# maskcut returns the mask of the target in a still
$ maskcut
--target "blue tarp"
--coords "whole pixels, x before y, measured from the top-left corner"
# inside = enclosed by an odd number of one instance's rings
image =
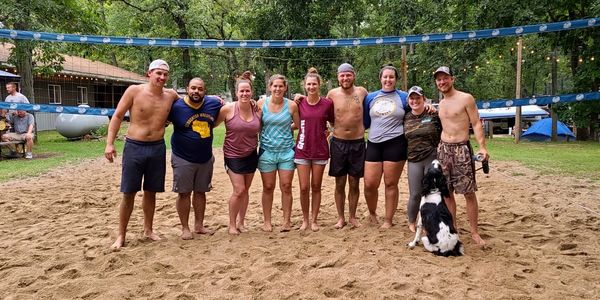
[[[522,136],[522,140],[537,141],[550,141],[552,134],[552,118],[545,118],[533,124]],[[557,120],[557,136],[559,141],[564,141],[575,140],[576,138],[572,131],[563,123]]]

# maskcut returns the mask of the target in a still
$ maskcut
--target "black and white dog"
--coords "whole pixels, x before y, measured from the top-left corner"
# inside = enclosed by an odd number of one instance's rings
[[[453,218],[445,203],[444,198],[449,196],[449,192],[446,179],[443,173],[441,165],[438,160],[434,160],[428,169],[423,180],[423,185],[422,196],[420,204],[420,212],[418,217],[416,234],[414,240],[408,244],[409,248],[414,248],[420,239],[427,250],[437,255],[444,256],[459,256],[464,254],[464,249],[457,232],[453,224]],[[423,228],[426,232],[426,236],[421,237]]]

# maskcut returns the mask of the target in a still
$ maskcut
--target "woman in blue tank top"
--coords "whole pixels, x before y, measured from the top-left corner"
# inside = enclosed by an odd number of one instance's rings
[[[282,232],[289,231],[291,227],[291,214],[293,198],[291,186],[295,169],[294,158],[294,142],[292,128],[292,122],[299,125],[299,116],[297,104],[284,97],[288,85],[287,80],[283,75],[275,74],[269,80],[269,87],[271,96],[259,101],[258,105],[262,110],[262,128],[260,136],[260,144],[258,168],[260,172],[263,185],[262,199],[264,223],[263,231],[272,231],[271,215],[274,191],[277,174],[279,174],[279,185],[281,192],[283,214],[284,220],[281,228]]]

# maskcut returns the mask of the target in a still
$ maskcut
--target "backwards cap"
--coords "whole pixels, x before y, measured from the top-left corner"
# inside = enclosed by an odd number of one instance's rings
[[[152,61],[149,66],[148,69],[149,72],[155,69],[161,69],[167,71],[169,71],[169,66],[167,62],[161,59],[157,59],[157,60]]]
[[[350,72],[355,73],[354,69],[352,65],[348,63],[344,63],[340,65],[337,70],[337,73],[348,72]]]

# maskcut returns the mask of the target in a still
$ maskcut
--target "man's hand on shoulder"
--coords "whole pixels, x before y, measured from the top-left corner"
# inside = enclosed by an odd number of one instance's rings
[[[164,91],[166,94],[172,97],[172,101],[177,101],[175,100],[179,99],[179,95],[175,89],[169,88],[165,88]]]
[[[297,94],[294,94],[293,100],[297,105],[301,105],[300,104],[304,98],[305,97],[301,94],[296,93]]]
[[[220,96],[216,95],[210,95],[215,98],[219,101],[221,106],[224,106],[226,103]]]

